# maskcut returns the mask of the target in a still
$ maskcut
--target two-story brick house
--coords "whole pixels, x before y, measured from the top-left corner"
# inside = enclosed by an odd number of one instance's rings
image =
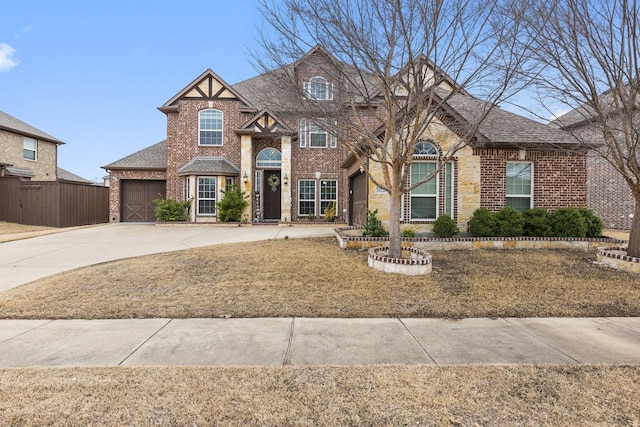
[[[57,181],[57,148],[64,142],[32,126],[25,123],[10,115],[0,111],[0,175],[5,176],[19,176],[25,179],[41,181]]]
[[[369,181],[360,164],[340,143],[339,133],[328,131],[334,119],[301,115],[291,104],[297,102],[278,90],[278,80],[272,72],[232,85],[228,84],[211,70],[206,70],[158,109],[167,115],[167,136],[166,140],[105,166],[111,177],[111,221],[153,221],[153,199],[160,195],[179,200],[193,199],[191,220],[197,222],[216,222],[216,205],[225,189],[233,182],[250,194],[251,202],[245,216],[251,222],[304,222],[323,215],[326,208],[335,203],[339,221],[361,224],[368,208],[377,208],[383,221],[389,218],[388,196]],[[523,210],[535,206],[551,209],[563,206],[585,206],[585,154],[563,149],[574,141],[566,133],[496,108],[480,126],[476,144],[461,150],[436,178],[405,197],[402,219],[405,223],[428,228],[438,216],[447,213],[464,227],[475,209],[481,206],[496,210],[507,205]],[[340,104],[340,86],[326,70],[341,64],[321,47],[316,47],[282,72],[295,74],[303,96]],[[434,167],[434,155],[457,141],[456,127],[438,121],[424,134],[424,140],[416,148],[412,174],[422,177]],[[487,105],[463,91],[448,101],[447,116],[462,126]],[[372,174],[381,173],[372,165],[368,165]],[[371,131],[381,126],[372,120]]]

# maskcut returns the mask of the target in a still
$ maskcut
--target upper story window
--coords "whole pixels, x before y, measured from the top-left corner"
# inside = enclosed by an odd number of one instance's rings
[[[223,115],[222,111],[211,109],[199,111],[199,145],[211,145],[218,146],[223,145]]]
[[[258,153],[256,160],[256,168],[280,168],[282,163],[280,151],[274,148],[265,148]]]
[[[419,142],[414,146],[414,150],[413,154],[416,155],[423,155],[434,156],[438,154],[438,151],[434,144],[427,142]]]
[[[23,159],[35,161],[37,160],[37,141],[34,139],[24,137],[23,142]]]
[[[337,120],[331,120],[333,131],[329,132],[327,119],[315,119],[314,121],[303,119],[300,122],[300,128],[299,137],[300,147],[304,148],[308,146],[312,148],[326,148],[329,146],[333,148],[337,147],[337,138],[335,134],[337,126]]]
[[[304,82],[304,88],[305,92],[311,99],[320,100],[333,100],[333,85],[324,78],[319,76],[311,78],[308,82]]]

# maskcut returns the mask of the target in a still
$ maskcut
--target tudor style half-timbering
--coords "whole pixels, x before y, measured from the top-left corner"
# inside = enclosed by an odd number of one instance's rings
[[[343,66],[322,47],[316,47],[298,61],[276,72],[295,77],[300,87],[296,97],[278,87],[278,80],[271,72],[230,86],[211,70],[205,71],[158,109],[167,115],[167,140],[105,166],[111,176],[111,217],[113,221],[150,221],[154,220],[152,200],[160,195],[179,200],[193,200],[190,216],[192,222],[217,222],[217,206],[226,188],[235,183],[250,195],[251,202],[244,215],[249,222],[304,222],[323,216],[327,208],[335,204],[338,221],[361,226],[366,219],[366,209],[379,209],[379,216],[384,222],[389,220],[389,197],[368,179],[360,164],[340,143],[340,120],[350,120],[344,112],[320,115],[312,109],[306,114],[293,104],[310,100],[340,109],[346,88],[330,70]],[[428,230],[438,216],[448,213],[464,228],[475,208],[486,207],[494,211],[510,205],[520,210],[535,207],[585,206],[585,154],[562,149],[574,142],[566,133],[495,108],[478,129],[476,143],[459,151],[435,178],[407,194],[403,203],[402,222]],[[457,132],[487,105],[462,90],[448,101],[441,121],[434,121],[416,148],[409,181],[417,180],[435,168],[435,155],[461,140]],[[441,86],[448,91],[456,83],[448,80]],[[372,175],[382,173],[373,165],[368,165]],[[381,125],[371,119],[371,132]]]

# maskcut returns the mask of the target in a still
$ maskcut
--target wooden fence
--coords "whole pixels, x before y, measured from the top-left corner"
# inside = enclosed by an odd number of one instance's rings
[[[10,177],[0,178],[0,221],[12,222],[22,224],[61,227],[106,223],[109,219],[109,191],[108,187],[65,182],[45,181],[23,181],[18,178]]]

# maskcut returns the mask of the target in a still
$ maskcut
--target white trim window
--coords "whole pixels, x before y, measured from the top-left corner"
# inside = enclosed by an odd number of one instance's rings
[[[333,203],[335,203],[336,212],[338,212],[338,208],[337,204],[338,198],[337,196],[338,192],[337,180],[321,180],[320,185],[320,216],[325,216],[325,210]]]
[[[282,157],[280,151],[274,148],[270,147],[264,149],[259,152],[256,158],[256,168],[280,168],[282,164]]]
[[[327,124],[327,119],[318,119],[313,121],[304,119],[300,119],[300,124],[299,139],[301,148],[307,147],[307,140],[309,148],[325,148],[329,147],[333,148],[337,148],[337,138],[335,132],[337,125],[337,120],[332,120],[332,131],[329,130]]]
[[[219,146],[223,145],[223,111],[212,109],[207,109],[199,112],[199,135],[198,144],[202,145]]]
[[[438,215],[438,190],[439,186],[437,174],[435,177],[413,189],[410,196],[410,220],[435,220]],[[413,162],[411,165],[411,172],[410,177],[411,181],[411,185],[421,180],[428,175],[433,173],[437,168],[436,162]]]
[[[23,158],[26,160],[37,161],[37,141],[34,139],[25,137],[23,140]]]
[[[316,76],[311,78],[308,82],[304,82],[304,91],[307,97],[311,99],[318,100],[333,100],[333,84],[329,83],[324,77]]]
[[[506,206],[511,207],[521,212],[523,212],[533,207],[533,164],[529,162],[506,162]]]
[[[308,180],[302,179],[298,181],[298,216],[306,216],[315,215],[316,207],[316,180]]]
[[[197,209],[198,215],[216,215],[216,182],[217,178],[214,176],[206,176],[204,177],[198,177],[198,192]]]

